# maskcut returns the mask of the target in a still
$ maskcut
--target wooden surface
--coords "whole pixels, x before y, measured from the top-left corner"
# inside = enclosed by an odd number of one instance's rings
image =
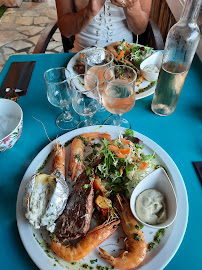
[[[164,42],[165,42],[167,35],[168,32],[172,25],[176,23],[176,21],[166,1],[167,0],[153,0],[152,3],[151,12],[150,16],[157,24],[161,33]]]

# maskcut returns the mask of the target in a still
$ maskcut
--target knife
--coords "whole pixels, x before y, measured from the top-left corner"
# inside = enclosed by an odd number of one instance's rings
[[[194,165],[199,176],[201,183],[202,185],[202,161],[198,162],[193,162]]]

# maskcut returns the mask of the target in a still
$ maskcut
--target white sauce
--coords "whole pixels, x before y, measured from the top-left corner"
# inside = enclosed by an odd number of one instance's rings
[[[146,65],[143,69],[144,71],[154,73],[159,73],[159,70],[157,66],[150,64],[148,65]]]
[[[148,189],[139,194],[136,200],[135,207],[136,212],[139,218],[144,222],[151,225],[154,225],[162,223],[166,220],[166,208],[165,203],[164,196],[162,193],[155,189]]]

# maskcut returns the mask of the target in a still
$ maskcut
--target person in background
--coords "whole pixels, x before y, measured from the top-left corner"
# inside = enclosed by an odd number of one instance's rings
[[[75,35],[74,48],[73,46],[72,52],[77,52],[87,47],[94,46],[106,46],[114,42],[124,39],[129,43],[133,42],[133,37],[132,32],[136,35],[142,34],[145,30],[148,23],[152,0],[56,0],[56,4],[58,17],[58,25],[62,35],[68,38]]]

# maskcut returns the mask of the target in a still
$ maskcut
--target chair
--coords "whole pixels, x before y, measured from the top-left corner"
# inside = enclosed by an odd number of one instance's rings
[[[138,43],[143,45],[147,45],[152,47],[157,50],[162,50],[164,47],[164,43],[161,34],[157,25],[154,21],[154,20],[150,19],[146,30],[142,35],[139,35],[138,39]],[[57,21],[52,21],[54,22],[49,23],[42,33],[37,43],[33,52],[33,54],[36,54],[45,53],[47,47],[53,35],[57,29],[58,28]],[[74,36],[67,38],[62,35],[62,40],[64,51],[64,52],[68,52],[73,48]],[[134,36],[134,41],[136,41],[136,36]]]

